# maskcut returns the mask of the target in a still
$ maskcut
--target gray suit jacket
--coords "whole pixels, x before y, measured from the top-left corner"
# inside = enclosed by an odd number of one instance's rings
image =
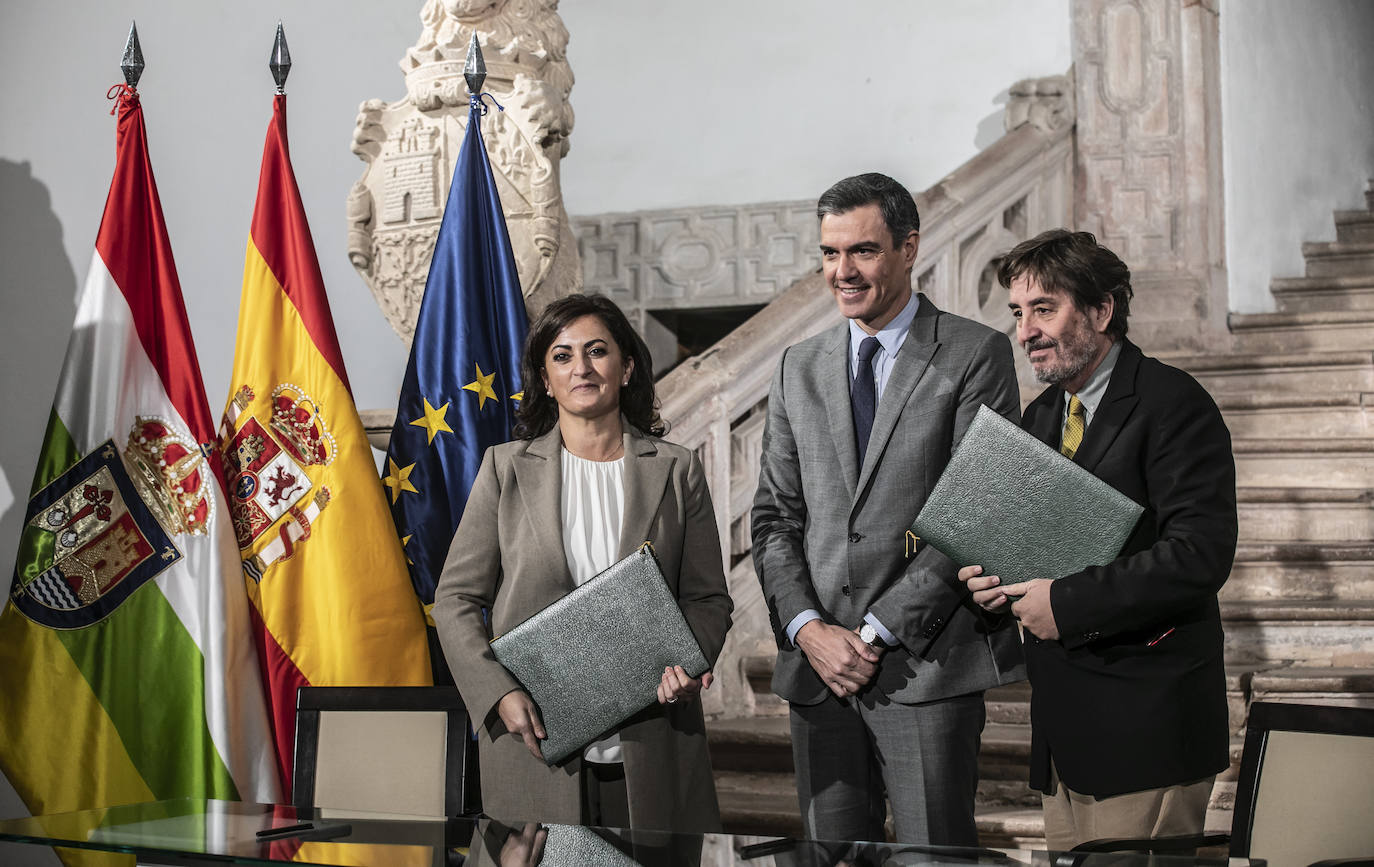
[[[550,768],[531,756],[521,740],[508,734],[494,709],[501,698],[520,684],[492,655],[488,639],[513,627],[575,589],[563,547],[561,508],[561,437],[557,427],[536,440],[505,443],[487,450],[438,583],[433,616],[452,673],[478,731],[484,811],[504,819],[533,819],[570,824],[580,822],[580,756]],[[713,509],[701,462],[691,450],[640,434],[625,424],[625,504],[619,555],[627,556],[646,540],[652,542],[663,574],[707,660],[714,663],[731,622],[732,603],[727,589]],[[719,830],[720,823],[700,701],[651,706],[619,727],[633,827],[691,831]],[[489,611],[490,627],[484,622],[483,609]]]
[[[969,319],[942,312],[920,294],[920,305],[878,405],[864,464],[858,465],[850,398],[847,321],[786,350],[771,387],[762,453],[762,467],[752,515],[753,553],[780,651],[771,686],[780,697],[799,704],[820,703],[830,692],[783,631],[794,617],[810,607],[827,622],[854,629],[869,610],[900,640],[901,646],[884,654],[872,689],[900,703],[915,703],[964,694],[1025,678],[1020,642],[1011,618],[986,616],[973,604],[957,578],[955,565],[933,548],[923,546],[913,558],[906,555],[905,535],[980,405],[985,404],[1015,422],[1018,415],[1017,385],[1008,337]]]

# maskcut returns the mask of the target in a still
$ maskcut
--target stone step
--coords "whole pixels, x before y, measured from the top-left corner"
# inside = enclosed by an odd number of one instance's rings
[[[1374,243],[1374,211],[1366,210],[1339,210],[1334,212],[1334,219],[1336,231],[1336,240],[1340,243],[1360,243],[1367,244]]]
[[[1242,353],[1289,353],[1319,350],[1323,351],[1360,350],[1374,349],[1374,310],[1344,310],[1265,313],[1231,313],[1227,320],[1233,336],[1233,350]]]
[[[1265,488],[1243,487],[1237,489],[1240,538],[1245,541],[1357,542],[1374,538],[1374,490],[1353,488]]]
[[[1374,392],[1374,351],[1333,352],[1187,355],[1176,353],[1159,353],[1160,358],[1191,373],[1213,395],[1244,393],[1280,393],[1297,394]]]
[[[1358,275],[1356,276],[1316,278],[1310,277],[1288,278],[1276,278],[1271,281],[1270,288],[1280,311],[1291,312],[1327,310],[1362,310],[1374,309],[1374,275]]]
[[[794,768],[790,737],[790,722],[786,716],[764,716],[766,717],[726,718],[707,721],[707,733],[712,765],[718,771],[793,774]]]
[[[1352,543],[1273,542],[1269,543],[1243,543],[1238,546],[1230,577],[1219,594],[1224,602],[1261,602],[1352,599],[1374,599],[1374,542],[1366,540]]]
[[[1374,243],[1366,242],[1345,243],[1341,242],[1303,242],[1302,252],[1306,262],[1306,275],[1311,277],[1348,276],[1374,274]]]
[[[976,810],[976,820],[980,845],[986,847],[1016,849],[1044,849],[1044,823],[1042,809],[1038,805],[1025,807],[992,807]]]
[[[1238,485],[1248,487],[1374,488],[1374,438],[1297,438],[1277,439],[1244,438],[1232,440]]]
[[[989,689],[985,694],[985,701],[987,709],[987,723],[1009,725],[1029,725],[1029,705],[1031,689],[1027,680]]]
[[[1221,605],[1227,660],[1233,663],[1291,663],[1310,666],[1374,666],[1374,600],[1227,600]]]
[[[1233,438],[1324,437],[1361,437],[1374,435],[1374,394],[1352,392],[1348,393],[1257,393],[1217,394],[1215,399],[1224,416]]]
[[[1374,666],[1348,667],[1292,666],[1258,672],[1253,675],[1250,682],[1252,700],[1347,706],[1374,707]]]
[[[802,837],[802,828],[793,774],[729,771],[725,771],[717,767],[714,774],[724,829],[727,833],[772,836]]]

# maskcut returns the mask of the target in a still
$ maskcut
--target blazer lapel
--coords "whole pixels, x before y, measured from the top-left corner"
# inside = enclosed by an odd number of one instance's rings
[[[628,556],[648,540],[652,524],[658,513],[674,458],[660,454],[654,442],[641,434],[626,421],[624,437],[625,449],[624,481],[625,495],[619,555],[620,560]]]
[[[820,359],[819,384],[841,473],[852,497],[857,488],[857,481],[859,472],[850,394],[848,324],[847,320],[834,330],[834,337],[827,353]]]
[[[897,421],[939,346],[936,336],[935,322],[940,311],[922,295],[918,294],[911,301],[920,305],[905,339],[897,353],[890,376],[878,403],[864,462],[854,489],[856,495],[866,487],[896,426]]]
[[[1052,386],[1033,402],[1037,410],[1032,422],[1026,429],[1039,440],[1054,449],[1058,450],[1062,433],[1062,420],[1064,412],[1064,392],[1057,386]]]
[[[536,543],[545,551],[550,577],[559,576],[566,591],[571,591],[575,585],[567,564],[563,538],[561,504],[562,471],[561,458],[562,439],[556,424],[551,431],[530,442],[526,448],[514,457],[513,466],[522,502],[530,522],[537,532]]]
[[[1139,349],[1123,338],[1123,344],[1103,398],[1094,417],[1088,426],[1082,443],[1073,460],[1090,471],[1094,470],[1124,426],[1139,400],[1135,392],[1136,376],[1142,355]]]

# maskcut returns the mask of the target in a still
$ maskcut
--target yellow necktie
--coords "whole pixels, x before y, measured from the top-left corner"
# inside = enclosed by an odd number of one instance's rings
[[[1065,457],[1072,459],[1081,445],[1085,430],[1086,418],[1084,407],[1076,395],[1071,395],[1069,402],[1069,411],[1063,427],[1060,450]]]

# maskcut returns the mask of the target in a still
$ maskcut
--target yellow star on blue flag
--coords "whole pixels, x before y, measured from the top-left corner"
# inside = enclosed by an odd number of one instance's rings
[[[404,467],[399,467],[393,459],[388,458],[390,472],[383,479],[384,483],[391,491],[393,505],[397,500],[402,492],[407,492],[420,493],[408,479],[415,467],[413,463]]]
[[[444,403],[442,407],[435,409],[426,398],[422,398],[423,402],[423,417],[410,421],[411,425],[422,427],[426,429],[428,436],[428,443],[432,444],[436,435],[440,432],[454,433],[445,420],[449,407],[449,403]]]
[[[492,386],[492,382],[495,377],[495,373],[483,374],[480,365],[474,365],[476,372],[476,380],[462,386],[463,389],[471,391],[477,394],[479,399],[479,411],[483,408],[488,398],[494,401],[498,400],[495,392]]]

